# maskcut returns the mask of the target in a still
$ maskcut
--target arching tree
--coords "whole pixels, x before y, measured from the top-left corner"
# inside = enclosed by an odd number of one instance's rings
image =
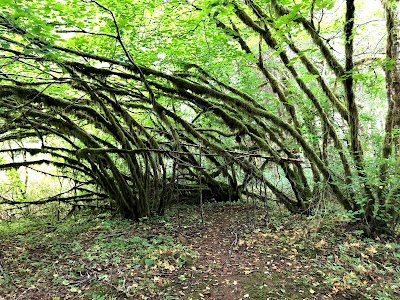
[[[18,140],[36,140],[38,147],[5,150],[49,154],[50,160],[28,161],[23,164],[51,163],[61,168],[74,180],[73,172],[79,172],[84,180],[76,189],[87,198],[108,197],[112,207],[132,219],[163,212],[179,184],[209,190],[209,196],[222,200],[237,200],[251,177],[267,187],[270,193],[293,213],[311,213],[323,189],[327,189],[342,206],[365,224],[368,231],[386,229],[396,224],[399,206],[398,137],[399,115],[399,87],[397,2],[387,2],[376,12],[386,15],[387,46],[370,36],[375,48],[386,51],[385,57],[364,55],[364,30],[359,30],[360,8],[351,0],[341,7],[333,1],[225,1],[151,2],[71,1],[54,5],[46,0],[36,5],[23,1],[17,6],[11,1],[0,17],[1,35],[1,141]],[[380,78],[386,78],[386,123],[383,134],[372,122],[375,118],[385,118],[384,113],[372,114],[369,107],[374,99],[384,104],[385,84]],[[330,14],[334,9],[338,16],[333,26]],[[56,148],[47,142],[55,139],[60,142]],[[373,90],[370,82],[378,79],[379,85]],[[4,164],[2,169],[21,166]],[[81,201],[69,197],[67,201]],[[184,180],[177,181],[180,173]]]

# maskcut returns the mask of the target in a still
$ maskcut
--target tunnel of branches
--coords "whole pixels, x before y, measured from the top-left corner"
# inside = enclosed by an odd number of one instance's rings
[[[347,94],[347,102],[341,101],[323,78],[314,64],[303,55],[300,62],[314,78],[318,78],[318,87],[324,96],[317,97],[289,62],[286,52],[280,52],[278,56],[305,99],[301,104],[292,105],[293,90],[288,90],[271,70],[265,67],[261,56],[251,50],[235,25],[217,21],[216,25],[225,33],[232,36],[246,55],[254,56],[254,68],[266,82],[265,87],[271,97],[259,99],[251,96],[219,80],[196,64],[187,64],[172,72],[163,72],[136,62],[126,49],[118,33],[115,38],[120,44],[124,54],[119,60],[63,47],[30,35],[7,18],[1,16],[2,37],[10,46],[3,49],[0,95],[0,140],[3,153],[30,156],[25,161],[2,163],[1,170],[23,167],[32,168],[42,164],[50,164],[62,171],[58,176],[74,181],[74,188],[35,203],[63,202],[72,205],[89,205],[96,203],[134,219],[163,213],[169,205],[177,202],[214,201],[237,201],[244,195],[277,200],[292,212],[310,213],[323,188],[346,209],[356,211],[360,209],[354,193],[361,192],[369,200],[366,210],[385,197],[384,192],[376,195],[367,184],[353,189],[352,177],[356,174],[363,178],[363,163],[357,134],[352,134],[349,145],[338,138],[342,127],[352,133],[358,131],[353,116],[351,79],[340,81]],[[278,43],[271,34],[267,25],[260,27],[254,22],[255,17],[236,7],[236,18],[255,32],[266,46],[275,49]],[[344,67],[332,56],[324,43],[309,30],[310,34],[331,68],[331,75],[340,79],[351,65]],[[287,12],[274,1],[276,13],[283,15]],[[307,31],[311,25],[299,17],[298,21]],[[19,205],[12,199],[1,199],[2,204]],[[295,54],[301,52],[292,42],[289,51]],[[247,187],[256,184],[262,192],[253,192]],[[313,116],[305,121],[303,111],[311,111]],[[256,6],[252,6],[254,14],[264,13]],[[331,161],[337,161],[336,171],[329,167]],[[311,135],[321,137],[317,142]],[[288,184],[279,185],[282,179]]]
[[[282,142],[282,136],[290,135],[284,127],[290,127],[281,118],[268,112],[251,97],[220,82],[195,65],[188,65],[180,72],[170,75],[137,65],[130,57],[124,62],[62,48],[57,50],[66,54],[67,59],[60,61],[46,58],[44,51],[46,44],[31,45],[38,51],[34,56],[10,49],[9,54],[19,58],[14,63],[25,69],[39,69],[43,74],[33,80],[24,77],[4,76],[4,81],[10,83],[1,85],[1,142],[18,141],[24,146],[3,148],[1,152],[28,153],[32,160],[2,164],[2,169],[34,166],[40,164],[51,164],[62,170],[62,174],[75,182],[74,190],[44,200],[40,203],[62,201],[75,204],[103,200],[106,205],[130,218],[144,217],[155,213],[162,214],[171,201],[193,202],[198,200],[200,196],[217,201],[235,201],[239,199],[249,180],[255,180],[292,211],[306,210],[312,192],[305,179],[304,168],[310,168],[310,163]],[[280,190],[263,172],[270,168],[269,176],[274,173],[273,164],[281,165],[294,190],[289,192]],[[49,154],[48,158],[34,159],[36,154]],[[3,203],[14,204],[19,202],[3,199]],[[15,31],[15,36],[24,32]],[[319,172],[314,168],[317,177]]]

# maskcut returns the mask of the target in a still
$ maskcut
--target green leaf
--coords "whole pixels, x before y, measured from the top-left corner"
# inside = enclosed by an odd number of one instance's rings
[[[147,266],[151,266],[155,264],[155,260],[153,259],[147,258],[146,260],[145,258],[145,263]]]
[[[2,48],[9,49],[10,47],[10,43],[6,41],[2,40],[0,40],[0,45]]]
[[[62,281],[62,284],[65,285],[69,285],[70,283],[70,281],[66,279]]]
[[[105,279],[109,276],[106,274],[99,274],[98,277],[98,279],[103,280],[101,279]]]
[[[75,292],[75,293],[80,291],[80,289],[76,288],[78,287],[72,286],[70,289],[71,292]]]
[[[38,35],[40,34],[42,30],[42,26],[38,25],[34,26],[33,26],[31,30],[31,32],[37,35]]]

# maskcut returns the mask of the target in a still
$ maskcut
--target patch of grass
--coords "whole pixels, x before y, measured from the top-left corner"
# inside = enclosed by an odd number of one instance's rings
[[[305,299],[312,296],[308,290],[302,285],[298,282],[294,281],[288,281],[287,276],[283,273],[266,274],[259,272],[254,272],[246,279],[242,283],[246,291],[249,295],[250,299],[260,300],[275,299]]]
[[[374,240],[362,237],[361,232],[349,230],[348,224],[340,221],[332,222],[330,218],[316,220],[314,217],[289,216],[285,222],[281,222],[280,226],[266,229],[256,230],[257,242],[256,247],[261,254],[270,257],[271,271],[275,274],[285,274],[285,280],[290,282],[301,281],[311,295],[321,294],[340,299],[395,299],[400,298],[400,244],[394,240],[385,241],[378,238]],[[276,290],[274,280],[268,282],[272,286],[272,290]],[[296,290],[291,288],[291,284],[287,284],[285,291]],[[249,243],[256,237],[252,235],[245,243]],[[293,293],[289,299],[297,299]],[[275,299],[281,299],[278,292]],[[288,299],[287,295],[282,297]]]
[[[156,295],[173,296],[170,287],[173,282],[185,272],[185,267],[196,259],[196,253],[173,239],[168,233],[162,234],[149,234],[149,230],[157,231],[156,224],[133,223],[125,220],[117,219],[110,220],[86,219],[82,218],[78,221],[70,220],[64,223],[53,225],[50,231],[47,221],[28,228],[21,227],[28,224],[24,221],[20,224],[5,225],[14,228],[20,228],[21,235],[16,240],[9,229],[2,231],[6,247],[3,252],[2,266],[5,274],[0,274],[0,295],[9,295],[10,299],[15,298],[24,293],[24,297],[28,297],[32,293],[32,298],[37,298],[37,289],[45,289],[50,297],[97,299],[115,299],[123,297],[151,299]]]

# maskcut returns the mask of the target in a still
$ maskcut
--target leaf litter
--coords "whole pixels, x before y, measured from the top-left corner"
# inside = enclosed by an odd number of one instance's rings
[[[205,206],[205,223],[201,223],[193,207],[182,206],[174,209],[168,216],[134,223],[125,220],[113,219],[109,220],[95,219],[77,224],[75,219],[56,225],[56,230],[48,231],[46,226],[37,226],[16,234],[4,230],[1,248],[0,299],[217,299],[221,300],[240,299],[393,299],[400,298],[400,272],[399,268],[400,248],[398,241],[394,238],[372,240],[361,237],[358,232],[349,231],[345,223],[322,224],[309,217],[284,215],[268,224],[263,223],[258,211],[242,203],[234,204]]]

